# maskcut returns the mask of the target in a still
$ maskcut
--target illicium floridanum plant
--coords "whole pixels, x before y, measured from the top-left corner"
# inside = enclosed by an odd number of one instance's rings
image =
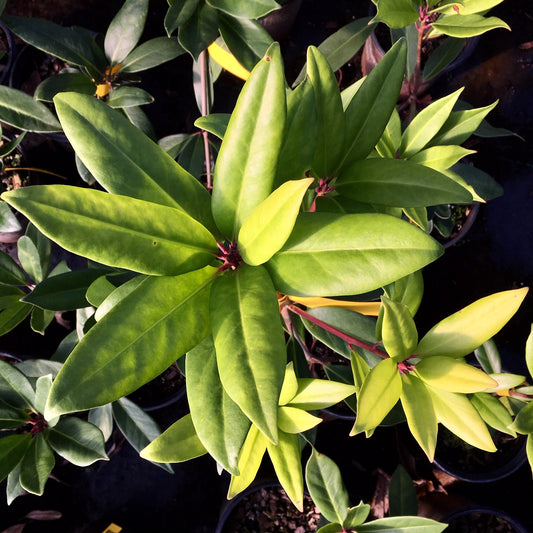
[[[185,353],[189,412],[140,453],[154,462],[180,462],[208,452],[231,476],[230,497],[252,482],[266,450],[289,497],[301,509],[303,494],[301,435],[321,421],[313,412],[357,393],[358,413],[353,432],[371,434],[398,400],[402,402],[411,431],[431,459],[439,422],[478,447],[493,449],[492,441],[468,394],[498,387],[497,380],[465,363],[462,358],[494,335],[515,313],[527,289],[490,295],[439,323],[419,341],[412,317],[421,298],[420,269],[440,256],[443,248],[418,226],[401,219],[406,210],[473,198],[471,185],[409,158],[456,127],[448,122],[455,94],[439,103],[439,113],[413,123],[400,135],[401,157],[384,157],[374,147],[384,144],[402,83],[406,58],[405,42],[399,41],[365,80],[341,93],[328,63],[316,49],[309,48],[306,79],[293,91],[287,91],[279,47],[273,44],[247,80],[225,130],[215,169],[212,195],[184,169],[115,110],[90,96],[64,92],[53,99],[61,125],[78,156],[106,192],[58,185],[33,187],[2,194],[4,200],[27,216],[37,228],[66,249],[110,267],[112,272],[135,273],[127,282],[113,282],[110,273],[95,281],[103,292],[93,325],[80,341],[53,382],[43,415],[48,419],[114,402],[158,375]],[[341,341],[351,358],[354,384],[299,376],[286,351],[287,334],[302,342],[300,316],[311,331],[320,330]],[[367,321],[354,311],[326,308],[306,312],[300,298],[361,295],[384,287],[380,318],[369,336]],[[471,134],[478,124],[460,125]]]

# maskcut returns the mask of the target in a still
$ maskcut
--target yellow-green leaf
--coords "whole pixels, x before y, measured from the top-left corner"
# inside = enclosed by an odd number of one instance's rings
[[[306,431],[314,427],[320,423],[323,420],[313,415],[302,409],[289,406],[280,406],[278,413],[278,425],[281,430],[287,433],[296,434]]]
[[[293,398],[296,393],[298,389],[298,382],[296,374],[294,370],[294,365],[292,361],[286,365],[285,376],[282,387],[279,399],[279,405],[282,406],[288,403]]]
[[[307,410],[322,409],[338,403],[354,393],[355,389],[353,385],[327,380],[307,378],[302,378],[298,380],[298,391],[288,404],[291,406]]]
[[[407,306],[383,296],[382,298],[383,310],[383,319],[381,333],[384,346],[388,354],[397,361],[402,361],[411,355],[418,342],[418,334],[415,323]]]

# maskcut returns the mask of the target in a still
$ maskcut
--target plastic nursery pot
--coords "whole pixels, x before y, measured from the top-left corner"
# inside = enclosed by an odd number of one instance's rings
[[[260,23],[271,36],[274,40],[279,41],[283,40],[287,38],[291,30],[301,6],[303,0],[286,0],[285,2],[281,1],[282,7],[259,20]]]
[[[0,21],[0,84],[3,84],[8,79],[14,59],[15,53],[15,47],[12,35],[9,29]]]
[[[256,533],[278,533],[282,531],[294,531],[300,525],[306,533],[316,531],[321,515],[308,494],[304,493],[304,513],[298,511],[278,482],[269,482],[255,485],[249,488],[231,500],[223,507],[215,533],[232,533],[249,531]]]
[[[185,379],[175,364],[173,364],[161,374],[129,395],[128,397],[147,412],[158,410],[173,404],[183,398],[186,392]]]
[[[479,210],[480,203],[475,203],[467,206],[461,205],[441,206],[450,210],[445,214],[447,223],[451,224],[450,234],[445,238],[435,226],[438,223],[439,213],[435,212],[433,219],[434,228],[432,234],[438,241],[442,243],[445,249],[455,245],[464,239],[474,223],[477,217]]]
[[[520,468],[526,461],[526,438],[522,435],[515,438],[497,431],[491,432],[498,451],[492,453],[477,449],[467,444],[444,428],[439,428],[439,438],[436,449],[434,463],[443,471],[460,480],[475,483],[485,483],[500,480],[510,475]]]
[[[460,510],[450,514],[443,518],[441,522],[450,524],[445,533],[528,533],[528,530],[514,518],[501,510],[489,507],[473,507]]]

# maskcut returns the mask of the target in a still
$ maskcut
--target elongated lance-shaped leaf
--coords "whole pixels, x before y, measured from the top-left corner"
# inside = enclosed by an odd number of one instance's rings
[[[279,3],[274,0],[255,0],[251,2],[246,1],[242,2],[235,2],[235,0],[206,0],[208,4],[215,8],[235,17],[250,19],[257,19],[265,16],[280,7]]]
[[[112,109],[102,101],[95,98],[74,93],[62,93],[54,98],[57,113],[65,132],[77,155],[96,180],[109,192],[128,196],[180,209],[200,221],[203,225],[213,231],[214,225],[210,212],[210,197],[204,187],[155,143],[149,139],[120,112]]]
[[[203,446],[196,433],[190,414],[189,413],[173,424],[163,433],[140,452],[140,456],[145,459],[155,462],[167,463],[183,462],[203,455],[207,452]]]
[[[290,434],[280,430],[279,433],[279,443],[276,445],[267,440],[267,449],[277,477],[286,493],[297,509],[303,512],[303,478],[301,458],[300,440],[298,434]]]
[[[340,402],[355,392],[354,385],[323,379],[301,378],[298,381],[298,387],[296,393],[287,405],[307,410],[315,410],[329,407]]]
[[[324,517],[331,522],[335,522],[343,524],[347,514],[349,505],[349,500],[347,491],[342,480],[341,473],[335,462],[325,455],[313,448],[312,453],[306,465],[305,477],[308,490],[313,501],[317,506]]]
[[[237,476],[232,476],[228,490],[228,499],[232,498],[241,492],[249,486],[255,478],[258,471],[267,448],[268,439],[263,434],[256,426],[252,424],[249,431],[244,444],[239,455],[238,468],[240,474]]]
[[[137,44],[143,32],[148,10],[148,0],[126,0],[119,11],[112,20],[105,35],[104,46],[106,56],[111,65],[116,65],[121,63]]]
[[[396,363],[393,359],[387,358],[382,361],[372,368],[365,380],[359,392],[357,400],[357,417],[353,428],[350,435],[354,435],[364,431],[369,431],[378,426],[389,412],[399,400],[402,389],[402,382]]]
[[[411,122],[402,135],[400,150],[402,157],[409,158],[424,148],[440,130],[448,118],[463,89],[462,88],[449,95],[435,101],[419,113]]]
[[[103,435],[99,428],[90,423],[75,417],[63,417],[59,421],[48,433],[48,442],[54,451],[67,460],[75,465],[85,467],[99,460],[107,460]]]
[[[441,523],[429,518],[414,516],[404,516],[400,517],[387,517],[368,522],[357,527],[357,533],[388,533],[392,532],[397,533],[442,533],[448,526],[448,524]]]
[[[283,246],[291,233],[300,209],[300,205],[307,190],[314,180],[313,178],[305,178],[300,180],[286,182],[269,195],[252,213],[243,224],[239,232],[237,242],[239,250],[244,261],[251,265],[258,265],[266,262]]]
[[[17,434],[13,435],[9,435],[0,439],[0,481],[4,480],[8,475],[20,462],[32,442],[32,438],[30,434]]]
[[[26,452],[21,462],[20,469],[20,483],[25,490],[33,494],[42,495],[44,491],[45,484],[55,464],[55,458],[52,450],[41,432],[32,438],[30,446]]]
[[[323,421],[322,419],[313,415],[305,410],[290,406],[280,406],[278,412],[278,428],[285,432],[293,434],[302,433],[313,428]]]
[[[307,74],[314,90],[317,113],[317,136],[315,152],[312,161],[313,170],[318,178],[326,178],[332,176],[338,166],[342,153],[345,123],[341,99],[336,78],[326,59],[318,49],[311,46],[307,52]]]
[[[411,355],[418,342],[418,333],[413,319],[407,306],[383,296],[382,299],[382,304],[384,312],[381,333],[384,346],[388,354],[397,361],[402,361]]]
[[[490,393],[481,392],[472,395],[470,398],[471,402],[487,425],[503,433],[506,433],[516,438],[516,432],[512,429],[510,427],[513,421],[509,412],[499,400]]]
[[[404,76],[406,56],[406,46],[404,40],[399,40],[384,56],[370,73],[349,104],[345,112],[345,120],[346,126],[344,148],[344,156],[338,169],[342,169],[357,160],[364,159],[372,150],[381,138],[397,102]]]
[[[27,408],[33,405],[35,398],[35,392],[30,382],[24,374],[12,365],[0,359],[0,388],[2,401],[13,407]]]
[[[335,186],[335,190],[340,194],[357,201],[396,207],[417,207],[435,205],[446,203],[467,203],[472,201],[472,195],[468,190],[444,174],[426,166],[405,160],[384,158],[372,158],[361,161],[357,161],[352,165],[343,169]]]
[[[439,171],[443,171],[451,167],[463,158],[471,154],[475,153],[475,151],[466,149],[460,146],[450,145],[445,146],[433,146],[422,150],[410,158],[411,161]]]
[[[521,409],[518,413],[511,427],[511,429],[515,430],[522,434],[528,434],[533,433],[533,402],[530,402]]]
[[[242,224],[259,204],[271,193],[277,166],[278,153],[283,141],[286,112],[286,103],[283,68],[279,46],[276,44],[269,48],[265,56],[254,69],[241,92],[226,131],[215,166],[212,202],[213,215],[220,231],[228,238],[232,239],[236,236]]]
[[[416,349],[416,354],[421,357],[440,355],[454,357],[462,357],[468,354],[492,337],[507,323],[519,308],[528,291],[527,287],[518,289],[500,292],[480,299],[436,324],[421,340]]]
[[[4,403],[0,403],[0,430],[10,429],[14,429],[23,426],[30,418],[30,417],[26,410],[18,408],[14,408]]]
[[[484,17],[478,14],[470,15],[449,15],[440,18],[434,23],[432,23],[432,28],[436,31],[454,37],[466,38],[476,36],[497,28],[504,28],[510,30],[509,26],[502,20],[497,17]]]
[[[15,261],[11,256],[0,250],[0,282],[2,285],[19,286],[26,286],[28,280],[25,272]],[[2,291],[6,291],[5,287],[2,287]],[[5,294],[12,294],[11,290],[10,292]]]
[[[275,291],[267,271],[262,266],[252,267],[243,264],[236,273],[217,278],[213,284],[210,313],[220,379],[225,390],[230,397],[271,442],[277,442],[277,420],[278,404],[287,358],[283,331],[279,314],[279,307]]]
[[[65,413],[87,409],[108,403],[128,394],[160,374],[173,362],[205,338],[209,332],[209,317],[208,312],[210,283],[215,270],[208,266],[207,268],[176,277],[149,277],[108,312],[107,316],[90,329],[71,354],[56,378],[51,390],[45,414],[47,419]]]
[[[431,397],[425,385],[417,376],[410,373],[406,373],[401,376],[402,382],[402,392],[400,398],[410,432],[424,451],[430,461],[433,461],[437,439],[438,424],[436,414],[432,402]]]
[[[184,49],[180,46],[175,38],[170,38],[163,36],[148,40],[130,52],[121,64],[121,72],[133,73],[150,69],[174,58],[184,53]]]
[[[23,213],[46,235],[69,251],[108,265],[148,274],[163,275],[176,275],[202,267],[211,262],[216,251],[216,241],[206,228],[184,212],[177,209],[125,196],[113,195],[100,191],[60,185],[28,187],[4,193],[3,198]]]
[[[279,405],[284,406],[294,397],[298,390],[298,380],[294,368],[294,364],[292,361],[287,364],[285,371],[285,375],[279,399]]]
[[[403,465],[399,464],[391,477],[389,488],[389,514],[393,516],[418,515],[418,501],[415,487],[412,479]]]
[[[374,214],[352,214],[316,213],[300,213],[291,235],[283,248],[265,264],[271,274],[276,290],[285,294],[308,296],[332,296],[361,294],[378,288],[417,270],[441,256],[442,247],[434,240],[412,225],[388,215]]]
[[[187,353],[186,361],[187,389],[187,396],[192,419],[199,438],[212,457],[229,472],[233,475],[239,475],[237,464],[240,451],[250,428],[250,422],[237,405],[223,389],[218,370],[215,350],[212,338],[210,335],[196,347]]]

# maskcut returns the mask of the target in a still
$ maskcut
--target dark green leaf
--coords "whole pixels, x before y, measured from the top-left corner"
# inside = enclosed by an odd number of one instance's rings
[[[13,329],[25,319],[29,315],[32,310],[33,306],[23,302],[16,301],[11,304],[4,310],[0,314],[0,336],[5,334]]]
[[[0,401],[0,430],[10,429],[14,429],[19,427],[25,424],[29,419],[29,414],[25,410],[21,409],[14,408],[7,405]]]
[[[176,29],[186,23],[193,15],[197,9],[200,0],[189,0],[179,1],[171,0],[169,3],[169,7],[165,17],[164,25],[168,35],[170,36]]]
[[[154,38],[142,44],[134,49],[123,61],[120,70],[125,73],[133,73],[147,70],[173,59],[184,53],[184,49],[180,46],[175,38],[163,37]]]
[[[425,82],[436,76],[454,60],[461,52],[464,48],[465,44],[465,39],[449,37],[445,40],[437,49],[433,51],[424,65],[423,74],[423,81]]]
[[[137,87],[124,86],[116,89],[110,92],[107,102],[108,105],[113,108],[124,108],[138,106],[153,103],[154,99],[150,94],[142,89]]]
[[[19,463],[23,457],[30,445],[32,440],[30,434],[18,434],[0,438],[0,481],[4,480],[8,475]]]
[[[54,319],[55,315],[55,311],[44,310],[35,306],[32,310],[30,321],[30,326],[33,331],[42,335],[44,335],[46,329]]]
[[[24,271],[7,253],[0,251],[0,283],[13,286],[24,286],[29,282]]]
[[[200,53],[208,47],[218,36],[218,15],[217,10],[206,4],[200,3],[186,20],[179,26],[178,40],[182,47],[190,53],[196,61]],[[187,3],[184,7],[188,7]],[[167,32],[169,27],[167,25]]]
[[[27,408],[33,405],[35,397],[35,393],[29,381],[23,373],[14,366],[0,359],[0,389],[3,402],[13,407]]]
[[[49,77],[39,84],[35,92],[34,97],[36,100],[40,100],[48,102],[52,102],[54,97],[61,92],[75,92],[93,96],[97,88],[95,84],[87,75],[77,72],[68,72]]]
[[[265,16],[275,10],[280,8],[279,3],[274,0],[206,0],[208,4],[215,8],[235,17],[250,19],[257,19]]]
[[[391,478],[389,488],[389,512],[390,516],[402,516],[409,515],[416,516],[418,513],[418,502],[415,487],[412,479],[404,468],[400,463],[394,472]]]
[[[40,433],[32,438],[31,443],[21,462],[20,469],[20,482],[22,487],[29,492],[38,495],[43,495],[45,484],[55,464],[55,458],[52,450],[44,438],[43,434]]]

